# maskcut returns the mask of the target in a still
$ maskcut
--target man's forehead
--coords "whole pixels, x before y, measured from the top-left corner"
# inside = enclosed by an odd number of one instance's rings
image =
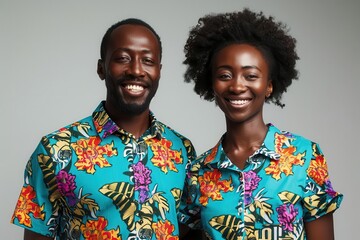
[[[129,35],[142,35],[147,36],[150,38],[152,38],[157,41],[157,39],[155,35],[150,29],[145,26],[137,24],[123,24],[125,25],[121,25],[114,29],[111,35],[111,39],[112,38],[115,36],[119,36],[123,37]]]
[[[133,42],[135,41],[139,41],[139,39],[143,39],[148,44],[156,44],[156,49],[157,47],[160,52],[160,43],[155,34],[147,27],[142,25],[134,24],[125,24],[115,28],[110,37],[110,45],[115,45],[120,42],[125,41],[129,41]]]

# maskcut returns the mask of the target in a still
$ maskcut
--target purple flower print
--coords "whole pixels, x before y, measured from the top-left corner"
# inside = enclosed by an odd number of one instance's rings
[[[293,223],[298,213],[298,209],[295,208],[293,204],[283,204],[283,205],[277,208],[276,209],[276,210],[278,214],[278,221],[285,231],[293,231],[293,227],[292,223]]]
[[[151,176],[150,178],[151,171],[147,168],[145,166],[142,162],[138,162],[132,166],[134,172],[134,176],[135,190],[140,192],[139,193],[140,197],[139,198],[139,202],[142,203],[147,199],[149,192],[149,185],[151,182]]]
[[[333,197],[337,196],[337,192],[335,191],[334,190],[330,181],[328,179],[325,183],[326,188],[325,192],[330,196]]]
[[[144,203],[148,197],[149,193],[149,191],[144,189],[140,189],[139,192],[139,203]]]
[[[110,121],[108,121],[103,127],[104,133],[105,131],[104,137],[108,137],[107,136],[112,134],[114,132],[118,130],[118,128],[116,124]]]
[[[252,202],[252,193],[258,186],[259,181],[260,183],[261,178],[257,176],[257,174],[253,171],[248,171],[250,172],[245,172],[243,173],[244,177],[244,185],[245,193],[244,191],[245,199],[245,205],[247,205]]]
[[[258,184],[260,181],[261,180],[254,171],[250,171],[248,172],[244,172],[245,190],[246,191],[251,191],[255,190],[258,186]]]
[[[75,176],[70,174],[67,172],[63,170],[61,170],[56,176],[57,183],[58,187],[59,190],[62,195],[68,198],[69,204],[71,206],[75,205],[76,201],[76,199],[74,191],[76,188],[75,180]]]

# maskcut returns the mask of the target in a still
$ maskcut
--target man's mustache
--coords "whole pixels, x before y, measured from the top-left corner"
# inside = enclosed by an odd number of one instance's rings
[[[145,80],[142,76],[141,78],[131,75],[127,74],[129,75],[126,75],[122,76],[117,79],[117,82],[121,82],[119,83],[126,81],[134,81],[145,82]]]

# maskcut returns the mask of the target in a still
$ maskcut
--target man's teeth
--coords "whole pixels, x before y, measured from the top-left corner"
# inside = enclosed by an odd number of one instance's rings
[[[126,85],[126,89],[130,90],[131,91],[138,92],[143,90],[144,88],[142,86],[138,85]]]
[[[250,101],[248,100],[229,100],[231,104],[238,105],[242,105]]]

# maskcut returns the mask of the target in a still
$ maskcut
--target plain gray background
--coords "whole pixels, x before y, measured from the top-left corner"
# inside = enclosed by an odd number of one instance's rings
[[[196,24],[198,18],[208,13],[240,10],[244,7],[270,14],[289,25],[291,33],[298,41],[300,79],[293,84],[284,96],[285,109],[267,105],[264,114],[267,122],[272,122],[281,129],[300,134],[319,143],[327,158],[334,189],[345,195],[341,208],[334,214],[336,239],[358,239],[359,200],[359,158],[356,153],[358,149],[359,127],[359,112],[360,30],[360,1],[305,0],[301,1],[282,0],[264,1],[219,0],[109,1],[64,1],[36,0],[30,1],[0,0],[0,20],[1,118],[1,166],[0,229],[1,239],[22,239],[23,230],[9,223],[23,180],[24,167],[30,155],[43,135],[89,115],[105,95],[105,86],[95,73],[101,38],[111,24],[128,17],[137,17],[146,21],[156,29],[163,41],[163,61],[162,76],[158,92],[151,106],[158,119],[173,127],[193,141],[198,153],[205,151],[216,143],[225,129],[225,122],[221,111],[211,103],[200,99],[192,90],[192,84],[183,83],[183,47],[190,27]]]

